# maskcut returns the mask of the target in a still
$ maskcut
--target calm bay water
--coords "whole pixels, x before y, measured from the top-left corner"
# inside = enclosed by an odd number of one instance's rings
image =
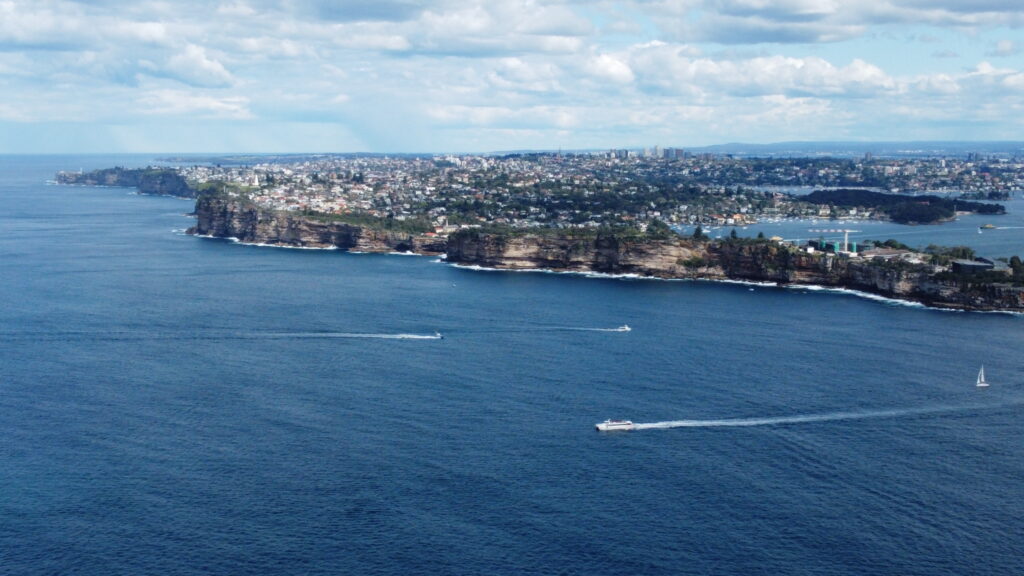
[[[1018,574],[1024,572],[1024,380],[1021,376],[1024,318],[1006,315],[941,312],[833,293],[692,282],[633,281],[550,274],[482,272],[458,269],[427,258],[259,248],[184,236],[190,201],[132,195],[125,189],[46,186],[55,170],[147,164],[150,157],[0,157],[0,431],[0,574],[576,574]],[[610,416],[646,423],[687,420],[688,427],[598,435],[592,425]],[[995,256],[1024,253],[1009,228],[992,247]],[[980,391],[972,384],[982,362],[994,386]],[[751,426],[722,426],[722,419],[770,419]],[[938,244],[958,223],[932,228]],[[816,415],[836,416],[822,421],[769,420]],[[627,323],[631,332],[607,331]]]

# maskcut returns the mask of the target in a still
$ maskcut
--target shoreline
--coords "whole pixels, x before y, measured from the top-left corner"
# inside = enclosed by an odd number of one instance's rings
[[[612,231],[596,231],[586,234],[555,231],[508,233],[465,228],[446,237],[342,222],[323,221],[288,212],[269,211],[223,196],[202,195],[195,199],[196,225],[185,231],[188,235],[257,247],[397,255],[440,256],[450,265],[472,270],[538,272],[620,280],[700,280],[753,286],[840,292],[878,301],[948,311],[975,311],[1019,315],[1024,313],[1024,288],[1000,280],[972,281],[970,277],[941,276],[939,266],[922,264],[918,253],[918,264],[862,259],[848,254],[816,253],[785,243],[749,239],[697,240],[680,236],[638,236]],[[137,186],[135,194],[180,197],[160,189]],[[119,188],[132,186],[96,184],[78,185]]]
[[[450,263],[440,260],[434,262],[448,265],[456,268],[476,272],[534,273],[578,276],[591,279],[675,282],[702,282],[714,284],[729,284],[754,288],[763,288],[780,290],[803,291],[809,293],[825,293],[852,296],[885,304],[932,311],[956,313],[977,313],[1000,314],[1024,317],[1024,311],[971,309],[931,305],[919,300],[895,298],[867,291],[844,287],[813,284],[784,283],[724,278],[668,278],[630,274],[612,274],[590,271],[577,271],[536,268],[500,268]]]
[[[428,253],[383,251],[358,251],[341,249],[337,246],[323,247],[294,246],[279,244],[244,242],[235,237],[224,237],[191,233],[187,235],[202,239],[226,240],[230,243],[259,248],[279,248],[283,249],[335,251],[354,255],[373,254],[389,256],[403,256],[434,257],[433,263],[444,264],[451,267],[472,272],[513,273],[528,273],[575,276],[590,279],[628,281],[701,282],[781,290],[802,291],[808,293],[824,293],[851,296],[887,305],[951,313],[985,313],[1024,317],[1024,311],[997,309],[977,309],[939,305],[912,298],[898,298],[855,288],[817,284],[788,283],[730,278],[715,278],[703,277],[681,278],[663,277],[630,273],[618,274],[587,270],[562,270],[550,268],[505,268],[450,262],[444,254],[440,255]]]

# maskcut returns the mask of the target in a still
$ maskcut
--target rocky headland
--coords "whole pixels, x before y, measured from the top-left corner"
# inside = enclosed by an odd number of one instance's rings
[[[58,184],[79,185],[131,187],[135,188],[142,194],[164,195],[188,198],[196,198],[201,194],[198,190],[190,185],[187,181],[177,170],[157,168],[131,169],[119,168],[111,168],[85,172],[61,172],[56,175]]]
[[[197,201],[195,211],[196,225],[188,230],[190,234],[223,238],[234,238],[241,242],[282,246],[314,248],[333,248],[362,252],[408,252],[437,255],[445,253],[446,243],[443,238],[380,228],[373,228],[283,211],[265,210],[241,198],[233,198],[222,195],[203,195]]]

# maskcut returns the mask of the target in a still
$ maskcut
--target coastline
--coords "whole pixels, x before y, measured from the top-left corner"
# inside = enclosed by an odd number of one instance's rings
[[[870,262],[836,254],[799,250],[785,243],[750,239],[695,240],[682,237],[618,236],[613,232],[547,231],[543,233],[520,231],[510,235],[465,228],[449,236],[426,235],[311,218],[298,213],[263,210],[243,199],[217,195],[199,195],[195,200],[196,224],[185,233],[205,239],[221,239],[248,246],[398,255],[440,256],[447,264],[470,270],[536,272],[579,275],[584,277],[627,280],[698,280],[754,286],[845,293],[883,302],[939,310],[1024,314],[1024,288],[990,284],[981,286],[937,280],[935,266]],[[162,190],[153,191],[137,186],[138,194],[191,197]]]
[[[597,272],[559,270],[539,268],[501,268],[462,264],[455,264],[439,259],[434,262],[460,269],[474,272],[550,274],[576,276],[591,279],[672,282],[699,282],[782,290],[803,291],[809,293],[823,293],[852,296],[888,305],[951,313],[976,313],[997,314],[1024,317],[1024,311],[994,309],[990,310],[962,308],[929,304],[920,300],[905,298],[896,298],[877,293],[852,288],[815,284],[786,284],[774,282],[725,278],[667,278],[652,276],[643,276],[635,274],[612,274]]]
[[[679,237],[652,239],[605,235],[523,234],[512,237],[466,229],[442,239],[365,228],[348,224],[313,221],[291,213],[267,213],[244,203],[200,197],[196,204],[197,225],[187,232],[199,237],[220,238],[247,245],[301,249],[338,250],[347,252],[431,256],[444,256],[446,263],[468,269],[572,274],[588,277],[626,279],[699,280],[748,284],[753,286],[814,287],[915,304],[932,309],[1024,313],[1024,288],[986,285],[981,287],[937,280],[935,267],[927,265],[859,260],[839,255],[801,251],[790,245],[768,241],[696,241]]]

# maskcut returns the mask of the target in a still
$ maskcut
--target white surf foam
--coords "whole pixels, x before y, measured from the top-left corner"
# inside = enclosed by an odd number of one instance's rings
[[[316,247],[314,246],[297,246],[277,244],[243,242],[235,238],[231,238],[232,242],[248,246],[274,248],[298,250],[322,250],[329,251],[338,250],[337,246]]]
[[[450,264],[454,267],[467,270],[489,272],[500,272],[533,273],[579,276],[588,278],[630,280],[684,281],[689,279],[676,279],[662,278],[651,276],[645,276],[633,273],[614,274],[589,271],[559,270],[554,270],[539,268],[502,268],[488,267],[477,265],[455,264]]]
[[[823,292],[835,294],[841,294],[854,296],[894,306],[901,306],[905,307],[943,311],[958,311],[956,310],[934,307],[929,307],[919,302],[898,299],[858,290],[846,288],[833,287],[817,285],[800,285],[788,284],[780,287],[792,290],[811,292]]]
[[[193,234],[198,238],[208,239],[225,240],[229,242],[247,246],[274,248],[300,250],[325,250],[329,251],[338,250],[337,246],[316,247],[314,246],[297,246],[278,244],[263,243],[243,242],[237,237],[223,237],[211,235]]]

